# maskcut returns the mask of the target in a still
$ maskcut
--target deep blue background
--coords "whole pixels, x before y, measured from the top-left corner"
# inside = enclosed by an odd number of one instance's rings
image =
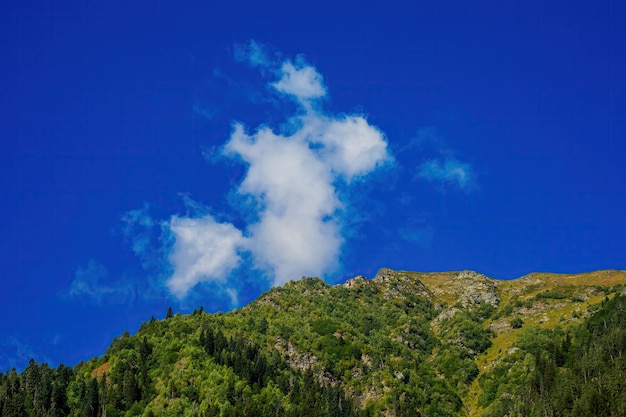
[[[344,246],[341,272],[329,281],[338,282],[357,274],[372,276],[380,266],[425,271],[473,269],[498,278],[513,278],[532,271],[577,272],[608,268],[625,268],[626,228],[622,215],[626,201],[626,175],[623,168],[626,126],[626,4],[617,0],[586,2],[483,1],[464,5],[452,1],[412,2],[183,2],[7,1],[0,6],[0,316],[0,369],[24,366],[29,358],[71,364],[102,352],[115,334],[136,330],[142,320],[162,316],[169,304],[187,312],[201,303],[215,310],[226,304],[205,294],[182,305],[162,291],[148,298],[141,296],[149,282],[120,230],[123,213],[149,204],[151,214],[159,220],[185,211],[181,192],[221,213],[232,210],[228,196],[244,172],[242,166],[224,161],[208,164],[203,157],[226,142],[233,118],[251,126],[279,123],[285,115],[273,105],[253,98],[265,91],[254,71],[233,59],[233,45],[255,39],[290,58],[300,53],[323,74],[331,98],[325,106],[332,112],[359,112],[385,133],[397,163],[353,188],[354,206],[363,216]],[[468,192],[415,180],[416,170],[433,146],[416,141],[420,129],[431,128],[444,148],[473,167],[479,186]],[[92,259],[107,267],[110,281],[137,282],[138,294],[122,301],[104,297],[100,302],[63,296],[76,271]],[[258,295],[259,287],[242,294],[242,303]],[[418,234],[417,241],[401,237],[408,229]],[[210,109],[212,118],[202,117],[194,108]]]

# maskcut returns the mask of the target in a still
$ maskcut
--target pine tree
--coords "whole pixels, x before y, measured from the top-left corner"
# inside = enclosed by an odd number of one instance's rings
[[[39,371],[39,380],[38,380],[33,401],[33,405],[35,410],[38,415],[44,415],[49,410],[52,391],[52,372],[47,364],[41,364]]]
[[[99,409],[99,389],[97,380],[92,377],[86,385],[84,399],[82,403],[81,417],[97,417]]]
[[[134,403],[140,399],[141,393],[133,370],[130,367],[125,369],[123,380],[123,399],[125,404],[127,408],[130,408]]]

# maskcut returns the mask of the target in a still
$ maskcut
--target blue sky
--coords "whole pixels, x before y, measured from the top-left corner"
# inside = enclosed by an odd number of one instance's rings
[[[294,2],[190,2],[183,7],[174,2],[4,1],[0,7],[0,257],[1,274],[0,369],[24,367],[30,357],[53,364],[72,364],[102,353],[113,337],[173,308],[186,313],[202,305],[209,311],[226,310],[245,304],[272,286],[314,274],[333,284],[357,275],[373,276],[379,267],[424,271],[471,269],[506,280],[537,270],[570,273],[602,269],[624,269],[626,181],[623,165],[626,129],[626,4],[610,0],[597,2],[399,2],[310,2],[294,6]]]

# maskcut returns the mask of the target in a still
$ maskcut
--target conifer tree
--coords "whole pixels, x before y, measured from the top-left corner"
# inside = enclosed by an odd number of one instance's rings
[[[99,401],[98,395],[99,393],[98,383],[95,378],[91,378],[86,385],[84,399],[82,403],[81,417],[98,417]]]

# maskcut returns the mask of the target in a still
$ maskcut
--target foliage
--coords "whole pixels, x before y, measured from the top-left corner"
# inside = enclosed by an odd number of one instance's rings
[[[514,329],[518,329],[522,327],[523,325],[524,324],[522,319],[518,316],[515,316],[511,321],[511,327]]]
[[[572,334],[559,329],[549,330],[533,326],[521,332],[515,345],[515,352],[503,358],[499,364],[479,379],[484,392],[480,400],[481,406],[487,407],[487,416],[621,416],[626,415],[626,381],[625,376],[626,366],[626,297],[618,295],[609,301],[605,301],[600,309],[580,326],[573,329]]]
[[[567,328],[541,327],[518,311],[540,304],[573,302],[581,292],[572,287],[552,288],[526,295],[517,293],[501,306],[480,301],[446,307],[416,279],[398,273],[379,280],[361,280],[350,286],[330,286],[316,278],[306,278],[271,290],[246,307],[229,313],[208,314],[201,308],[186,316],[168,309],[164,320],[144,322],[135,336],[126,332],[114,339],[104,355],[70,368],[64,365],[54,368],[31,360],[23,372],[9,371],[0,375],[0,416],[88,417],[173,416],[455,416],[466,414],[465,400],[473,388],[484,416],[547,416],[626,415],[626,385],[624,377],[626,340],[625,296],[607,297],[624,287],[619,285],[593,290],[606,300],[586,310],[571,310],[580,318]],[[496,335],[488,325],[504,317],[513,344],[499,353],[488,366],[478,367],[479,358],[494,354]]]

